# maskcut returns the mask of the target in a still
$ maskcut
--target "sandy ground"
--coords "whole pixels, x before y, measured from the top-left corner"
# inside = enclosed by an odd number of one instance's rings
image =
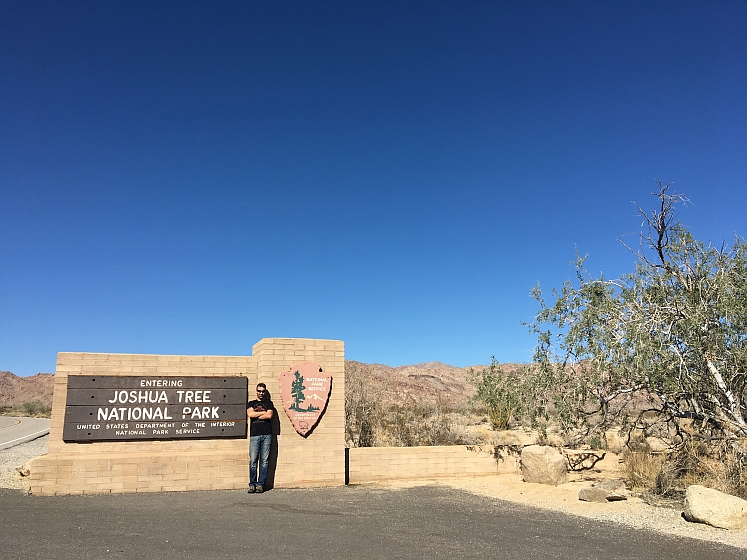
[[[446,486],[484,496],[597,520],[610,522],[670,535],[694,538],[747,549],[747,531],[728,531],[685,521],[679,509],[650,506],[638,497],[630,497],[625,501],[613,502],[605,504],[578,501],[578,493],[581,488],[591,486],[594,480],[613,477],[619,474],[618,458],[612,454],[599,465],[598,471],[584,475],[572,475],[572,482],[555,487],[523,482],[519,474],[508,474],[448,480],[395,481],[377,484],[378,487],[395,489],[426,485]],[[15,469],[31,459],[47,452],[48,435],[36,440],[5,450],[0,450],[0,487],[28,491],[28,484],[18,474]]]

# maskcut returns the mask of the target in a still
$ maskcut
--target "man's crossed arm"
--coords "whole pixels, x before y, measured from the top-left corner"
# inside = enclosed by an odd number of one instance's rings
[[[272,419],[274,414],[274,410],[270,409],[271,410],[256,411],[250,406],[247,410],[247,417],[251,419],[256,419],[267,420]]]

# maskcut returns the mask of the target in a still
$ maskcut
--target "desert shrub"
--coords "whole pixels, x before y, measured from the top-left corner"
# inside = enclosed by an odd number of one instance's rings
[[[376,384],[369,379],[367,372],[356,363],[347,363],[346,367],[345,412],[346,444],[352,447],[448,445],[464,444],[469,445],[484,443],[480,433],[466,428],[471,419],[470,407],[442,404],[418,403],[410,396],[397,393],[397,387],[388,388],[385,396],[383,384]]]
[[[425,403],[419,403],[410,405],[394,405],[387,408],[378,425],[378,431],[375,445],[404,447],[469,444],[481,443],[478,437],[465,430],[462,426],[453,422],[452,416],[459,414],[449,410],[446,405],[433,405]]]
[[[19,412],[24,416],[33,417],[50,417],[51,413],[51,407],[37,400],[33,401],[25,402],[18,408]]]
[[[586,442],[592,450],[598,450],[607,449],[606,440],[603,433],[592,433],[586,438]]]
[[[643,490],[652,490],[656,488],[656,481],[666,457],[662,454],[655,454],[649,451],[630,451],[625,453],[624,457],[624,461],[626,477],[632,488]]]
[[[714,441],[706,442],[693,439],[689,439],[686,443],[673,452],[662,466],[656,482],[656,492],[665,496],[667,491],[676,490],[684,491],[688,485],[697,484],[707,486],[726,493],[744,497],[747,496],[747,477],[744,464],[732,446],[723,441]]]
[[[747,498],[747,474],[740,456],[729,443],[719,440],[707,442],[689,438],[684,444],[667,453],[655,453],[644,443],[635,443],[624,452],[624,460],[626,477],[632,486],[642,492],[644,497],[672,499],[681,498],[688,486],[695,484],[706,486],[726,493]]]
[[[638,437],[631,440],[625,449],[623,456],[624,471],[629,485],[633,488],[642,490],[655,488],[656,483],[656,478],[666,457],[664,454],[652,452],[650,445],[646,442],[645,438]]]
[[[505,368],[498,364],[494,356],[490,366],[476,372],[472,370],[468,381],[475,387],[476,394],[472,399],[473,403],[482,405],[485,409],[492,428],[496,430],[506,430],[512,417],[521,402],[521,381],[514,371]]]

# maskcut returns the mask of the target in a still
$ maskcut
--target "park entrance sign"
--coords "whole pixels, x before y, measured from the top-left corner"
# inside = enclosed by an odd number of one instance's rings
[[[63,434],[63,441],[70,442],[235,438],[245,438],[247,427],[246,406],[248,381],[246,377],[173,377],[88,375],[70,377],[68,381]]]
[[[283,407],[296,432],[303,437],[307,437],[318,423],[325,411],[330,395],[332,379],[331,375],[325,374],[322,367],[318,364],[313,362],[303,362],[292,365],[288,370],[279,374],[280,393],[283,403]]]
[[[253,345],[251,354],[235,356],[60,352],[57,357],[52,412],[47,454],[32,460],[28,465],[30,493],[41,495],[199,490],[245,489],[249,480],[249,447],[246,409],[248,396],[253,399],[255,385],[265,385],[278,410],[271,420],[272,443],[266,483],[269,488],[344,485],[346,480],[344,392],[345,367],[343,342],[338,340],[265,338]],[[295,426],[281,409],[280,371],[304,378],[293,387],[288,385],[283,400],[292,410]],[[329,391],[334,376],[335,390]]]

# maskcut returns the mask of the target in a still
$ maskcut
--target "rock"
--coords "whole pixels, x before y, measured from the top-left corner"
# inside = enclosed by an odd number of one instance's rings
[[[602,503],[606,503],[612,501],[627,500],[627,490],[624,481],[620,479],[613,480],[606,480],[592,485],[592,488],[584,488],[579,491],[579,500]]]
[[[524,448],[521,454],[521,470],[524,480],[528,482],[538,483],[558,486],[556,485],[568,482],[566,466],[566,458],[556,449],[549,446],[532,445]]]
[[[26,477],[30,476],[30,470],[27,465],[27,464],[22,465],[24,466],[18,467],[16,469],[17,473],[22,477]]]
[[[608,501],[613,501],[626,500],[628,496],[628,492],[624,480],[620,479],[610,479],[599,482],[593,485],[594,487],[605,491],[608,493],[607,498]]]
[[[580,490],[578,495],[578,499],[582,501],[602,503],[607,503],[607,492],[603,490],[592,487],[584,488]]]
[[[687,487],[684,508],[684,516],[688,521],[704,523],[715,527],[727,529],[747,529],[747,501],[731,495],[723,493],[713,489],[697,485]]]

